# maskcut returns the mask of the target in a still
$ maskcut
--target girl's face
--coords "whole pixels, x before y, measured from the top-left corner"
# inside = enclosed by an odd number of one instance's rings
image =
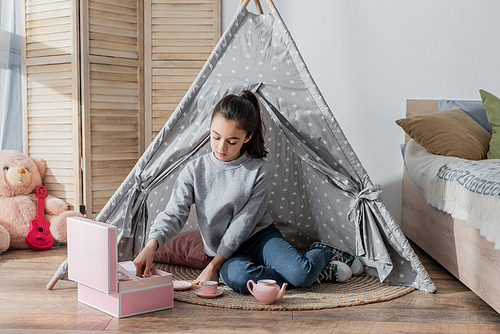
[[[240,152],[242,145],[250,140],[251,136],[246,137],[246,132],[237,128],[236,123],[228,120],[223,117],[217,116],[213,119],[211,126],[211,147],[217,159],[224,162],[229,162],[234,160],[240,156]]]

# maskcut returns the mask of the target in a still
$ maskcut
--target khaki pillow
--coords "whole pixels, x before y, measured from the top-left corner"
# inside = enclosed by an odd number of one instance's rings
[[[472,160],[480,160],[486,158],[489,147],[491,136],[486,130],[463,111],[457,108],[453,108],[440,112],[428,114],[397,120],[396,123],[413,139],[422,146],[433,153],[439,155],[457,157]]]

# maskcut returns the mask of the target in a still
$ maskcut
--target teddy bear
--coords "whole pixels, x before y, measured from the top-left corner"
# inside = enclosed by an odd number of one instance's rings
[[[25,241],[25,237],[30,230],[30,222],[36,218],[37,208],[37,197],[34,193],[36,186],[42,186],[42,181],[46,174],[46,162],[40,158],[32,158],[14,150],[0,150],[0,169],[2,173],[0,180],[0,255],[9,249],[22,249],[29,248]],[[50,222],[50,232],[55,243],[63,243],[67,242],[66,227],[66,218],[71,217],[82,217],[80,213],[69,210],[67,204],[61,199],[48,194],[44,201],[45,207],[44,219]]]

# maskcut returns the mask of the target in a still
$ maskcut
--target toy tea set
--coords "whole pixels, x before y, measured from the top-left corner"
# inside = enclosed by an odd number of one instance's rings
[[[172,281],[172,274],[156,269],[151,269],[151,276],[147,278],[140,278],[135,275],[135,267],[132,261],[117,262],[118,254],[116,241],[117,235],[117,227],[111,225],[77,217],[71,217],[67,219],[68,241],[68,274],[70,279],[78,283],[78,301],[93,307],[118,318],[171,308],[173,307],[173,290],[185,290],[191,288],[191,283],[182,281]],[[270,304],[283,297],[287,285],[285,282],[281,289],[273,279],[260,280],[256,283],[252,280],[248,281],[247,286],[251,294],[262,304]],[[202,281],[201,288],[194,291],[198,296],[204,298],[215,298],[222,295],[222,290],[218,289],[218,281]]]
[[[250,293],[262,304],[271,304],[280,299],[284,296],[287,284],[285,282],[281,288],[280,288],[276,281],[271,279],[263,279],[256,283],[252,280],[247,281],[247,286]],[[202,281],[200,284],[202,288],[194,291],[199,297],[208,298],[215,298],[221,296],[223,291],[217,288],[219,282],[213,281]],[[173,281],[174,290],[188,290],[192,285],[191,283],[183,281]]]

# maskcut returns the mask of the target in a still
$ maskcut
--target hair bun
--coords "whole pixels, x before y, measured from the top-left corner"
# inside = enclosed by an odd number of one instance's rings
[[[244,90],[240,92],[239,97],[247,99],[250,99],[251,97],[255,97],[254,93],[252,91],[248,90]]]
[[[260,110],[258,101],[256,96],[252,91],[248,90],[244,90],[237,96],[244,99],[252,103],[258,112]]]

